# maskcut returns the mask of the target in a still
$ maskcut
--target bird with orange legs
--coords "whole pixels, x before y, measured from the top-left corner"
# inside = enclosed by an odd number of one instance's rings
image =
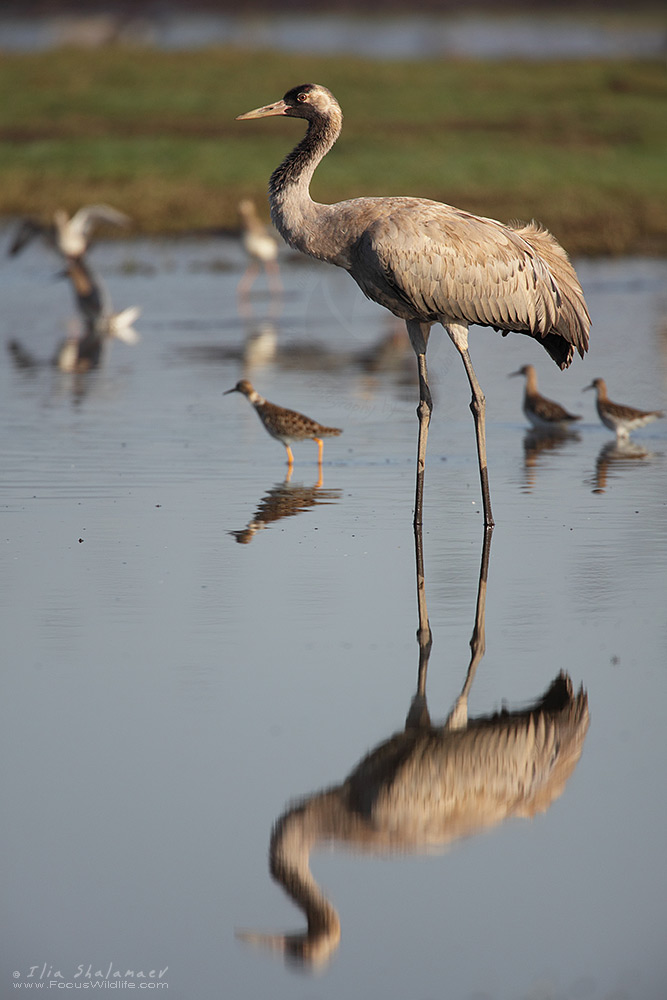
[[[294,462],[293,454],[290,446],[293,441],[314,440],[318,446],[318,466],[322,465],[324,437],[341,435],[342,429],[324,426],[299,412],[279,406],[268,401],[261,396],[247,379],[243,379],[225,393],[239,392],[247,398],[256,411],[264,427],[270,435],[280,441],[286,448],[288,464],[288,469],[291,470]]]

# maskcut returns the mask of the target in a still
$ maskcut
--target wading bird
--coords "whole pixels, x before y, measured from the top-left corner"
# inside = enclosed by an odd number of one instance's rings
[[[248,266],[241,279],[238,289],[239,300],[243,303],[247,302],[250,289],[263,265],[267,277],[271,293],[276,296],[280,295],[282,290],[279,267],[277,262],[278,252],[278,243],[274,236],[259,218],[253,200],[243,198],[237,206],[241,220],[241,240],[244,249],[249,258]]]
[[[657,419],[664,417],[664,411],[644,411],[613,402],[608,398],[606,383],[603,378],[595,378],[591,384],[585,387],[583,391],[594,389],[597,391],[596,408],[601,421],[605,426],[614,431],[619,440],[627,439],[631,431],[641,427]]]
[[[294,460],[290,445],[292,441],[313,440],[318,444],[318,464],[322,465],[323,447],[323,436],[337,436],[343,433],[341,429],[323,426],[310,418],[298,412],[278,406],[265,400],[253,387],[249,381],[245,379],[240,381],[231,389],[223,394],[238,392],[246,396],[255,409],[264,427],[271,436],[282,442],[286,449],[288,461],[288,467],[292,467]]]
[[[537,390],[537,375],[533,365],[525,365],[517,371],[512,373],[509,377],[525,376],[526,380],[523,404],[523,411],[526,417],[533,426],[540,430],[564,431],[576,421],[580,420],[582,416],[571,414],[558,403],[543,396]]]
[[[549,232],[534,223],[513,227],[426,199],[406,197],[364,197],[329,205],[315,203],[308,188],[316,168],[341,133],[342,111],[334,96],[322,85],[306,84],[289,90],[282,100],[237,116],[241,120],[280,116],[303,118],[308,122],[307,133],[270,177],[269,198],[273,224],[291,247],[346,269],[366,295],[405,321],[418,364],[420,394],[415,523],[421,523],[427,434],[433,404],[427,380],[426,351],[432,324],[441,323],[462,357],[472,394],[471,407],[475,423],[485,525],[493,525],[488,479],[485,436],[485,399],[473,368],[468,349],[468,327],[474,322],[503,332],[521,332],[537,339],[561,368],[569,366],[576,349],[582,357],[587,349],[590,321],[581,286],[564,250]]]
[[[30,218],[24,219],[19,225],[9,249],[10,255],[16,255],[32,240],[39,237],[50,247],[66,257],[79,257],[87,251],[95,226],[102,223],[123,226],[129,224],[130,220],[128,216],[108,205],[101,204],[83,206],[70,219],[64,209],[55,210],[52,224],[45,224]]]

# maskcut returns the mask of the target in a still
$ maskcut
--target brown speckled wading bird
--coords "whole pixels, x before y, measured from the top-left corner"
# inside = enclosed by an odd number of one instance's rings
[[[431,326],[441,322],[462,357],[472,393],[471,408],[475,423],[485,525],[493,525],[488,479],[485,436],[485,399],[473,368],[468,349],[469,324],[489,326],[504,333],[516,331],[537,339],[561,368],[569,366],[576,349],[582,357],[587,349],[590,321],[581,286],[564,250],[550,234],[535,223],[511,227],[426,199],[406,197],[364,197],[329,205],[313,202],[308,187],[315,169],[340,135],[343,114],[334,96],[322,85],[306,84],[289,90],[282,100],[238,116],[239,120],[279,116],[303,118],[309,123],[305,136],[272,174],[268,190],[273,224],[291,247],[346,269],[367,296],[406,321],[410,341],[417,356],[420,392],[415,523],[421,523],[427,434],[433,404],[427,380],[426,353]]]
[[[337,436],[343,433],[341,429],[323,426],[310,418],[298,412],[278,406],[265,400],[253,387],[249,380],[241,380],[231,389],[223,394],[238,392],[246,396],[255,409],[264,427],[271,436],[282,442],[286,449],[289,467],[293,466],[293,455],[290,445],[292,441],[313,440],[318,444],[318,464],[322,464],[323,446],[323,437]]]
[[[608,398],[606,383],[603,378],[597,378],[582,391],[593,389],[597,390],[596,408],[601,421],[605,426],[614,431],[618,439],[623,440],[629,437],[630,432],[664,416],[664,411],[644,411],[613,402]]]
[[[556,402],[540,394],[537,390],[537,375],[533,365],[525,365],[517,371],[512,373],[508,377],[525,376],[526,380],[523,402],[523,411],[526,417],[533,426],[540,430],[547,430],[562,431],[568,429],[575,422],[581,419],[581,415],[573,415]]]

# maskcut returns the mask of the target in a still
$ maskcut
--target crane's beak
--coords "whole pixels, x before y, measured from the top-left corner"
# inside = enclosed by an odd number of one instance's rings
[[[582,391],[586,391],[591,390],[595,388],[595,385],[593,381],[592,383],[586,386],[582,389]]]
[[[520,369],[516,371],[508,374],[508,377],[514,377],[523,375],[523,373]]]
[[[238,115],[235,120],[242,120],[257,119],[272,116],[280,116],[288,114],[289,107],[283,99],[278,102]]]

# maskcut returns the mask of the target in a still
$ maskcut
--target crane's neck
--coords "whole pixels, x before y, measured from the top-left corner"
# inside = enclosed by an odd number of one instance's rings
[[[317,843],[332,838],[335,833],[335,817],[340,796],[340,789],[333,790],[315,796],[289,811],[277,821],[271,838],[270,855],[270,869],[273,876],[305,914],[308,926],[307,939],[332,938],[337,942],[340,935],[340,923],[336,911],[326,898],[317,884],[309,868],[309,854]]]
[[[333,108],[329,114],[309,121],[306,134],[271,176],[269,187],[269,199],[273,223],[288,244],[294,248],[309,255],[335,263],[336,249],[331,243],[330,228],[326,224],[331,212],[330,207],[313,202],[309,192],[309,186],[317,166],[332,147],[340,133],[342,125],[342,114],[339,108]]]

